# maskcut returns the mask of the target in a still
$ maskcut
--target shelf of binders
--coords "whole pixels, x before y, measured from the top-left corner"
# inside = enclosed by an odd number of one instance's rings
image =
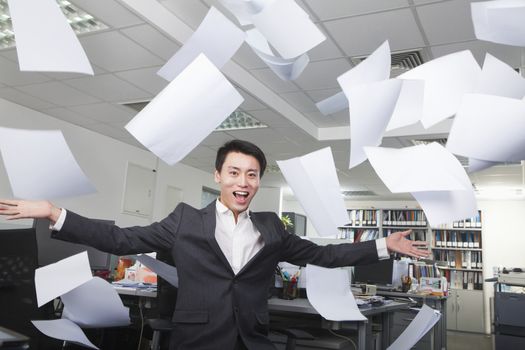
[[[427,221],[425,216],[423,210],[415,209],[395,209],[391,210],[382,210],[382,227],[405,227],[407,228],[420,227],[427,228]]]
[[[349,225],[344,226],[357,227],[378,227],[378,221],[377,219],[379,214],[379,210],[373,209],[351,209],[347,210],[350,221]]]
[[[436,249],[460,248],[470,250],[481,249],[482,247],[481,240],[482,234],[481,230],[472,231],[470,230],[439,229],[438,229],[432,229],[433,235],[432,243],[432,247]]]
[[[470,218],[467,218],[463,220],[455,221],[450,225],[445,225],[439,228],[442,229],[453,229],[476,230],[481,230],[482,226],[482,214],[480,210],[479,209],[477,215],[474,216]]]
[[[338,227],[339,231],[339,239],[345,239],[349,240],[349,243],[358,242],[376,239],[382,237],[380,233],[379,228],[359,228],[348,226]]]

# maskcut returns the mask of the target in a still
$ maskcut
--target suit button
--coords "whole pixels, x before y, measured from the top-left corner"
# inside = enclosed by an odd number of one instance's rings
[[[237,313],[239,312],[239,308],[238,307],[234,307],[234,312]]]
[[[237,281],[235,280],[233,280],[233,284],[236,285],[237,285]]]

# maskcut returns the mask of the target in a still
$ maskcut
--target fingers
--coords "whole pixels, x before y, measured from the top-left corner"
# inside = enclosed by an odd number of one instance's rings
[[[400,232],[403,237],[405,237],[411,234],[412,232],[412,231],[410,228],[409,230],[403,231]]]
[[[10,206],[17,206],[19,202],[18,200],[12,200],[4,199],[0,199],[0,203],[1,205]]]

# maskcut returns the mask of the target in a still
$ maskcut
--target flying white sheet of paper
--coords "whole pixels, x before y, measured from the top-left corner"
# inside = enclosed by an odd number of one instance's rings
[[[428,128],[449,117],[453,116],[456,112],[460,104],[463,95],[473,91],[481,73],[481,69],[470,51],[465,50],[437,58],[413,69],[399,76],[400,79],[406,79],[425,80],[424,90],[423,113],[421,120],[424,127]]]
[[[343,91],[338,93],[323,100],[316,103],[317,107],[322,114],[326,116],[340,111],[345,109],[349,107],[349,103]]]
[[[236,52],[245,40],[245,33],[241,30],[218,10],[212,7],[198,28],[187,41],[168,61],[157,73],[160,76],[170,82],[183,71],[199,54],[203,53],[214,65],[220,69],[227,63]]]
[[[78,39],[55,0],[41,0],[37,1],[25,0],[8,0],[9,9],[16,40],[16,46],[19,65],[21,71],[73,72],[94,75],[93,70],[85,53]],[[42,21],[43,17],[47,20]]]
[[[442,146],[436,143],[432,143],[427,145],[421,145],[403,148],[367,147],[365,149],[366,154],[372,166],[385,185],[387,186],[392,193],[398,193],[428,191],[443,191],[464,190],[464,181],[468,181],[468,177],[458,160]]]
[[[511,98],[520,99],[525,96],[525,79],[510,66],[487,53],[484,62],[481,73],[479,82],[473,92],[476,93],[501,96]]]
[[[470,157],[469,158],[469,165],[468,172],[471,173],[478,172],[496,165],[500,163],[498,162],[494,162],[483,160],[478,159]]]
[[[398,149],[374,147],[366,147],[365,151],[372,166],[378,175],[392,193],[410,192],[418,202],[424,211],[429,222],[433,226],[472,216],[476,213],[477,208],[475,195],[468,177],[458,160],[442,146],[435,143]]]
[[[248,25],[252,23],[251,17],[256,14],[262,11],[263,7],[276,0],[219,0],[219,2],[231,12],[237,19],[242,26]]]
[[[0,149],[14,196],[19,198],[32,199],[47,199],[76,196],[97,192],[75,160],[60,130],[29,130],[4,128],[0,127]]]
[[[368,146],[377,146],[381,144],[382,138],[395,107],[401,90],[402,81],[397,79],[392,79],[360,85],[346,89],[343,85],[343,89],[350,103],[350,143],[351,141],[349,169],[365,161],[366,157],[363,147]]]
[[[338,83],[344,91],[356,86],[364,84],[386,80],[390,78],[391,60],[390,49],[388,40],[380,45],[372,54],[356,66],[343,74],[337,78]]]
[[[422,115],[423,111],[424,81],[420,80],[413,80],[403,79],[396,105],[386,129],[388,131],[413,124],[419,121]]]
[[[400,335],[386,350],[403,350],[410,349],[438,322],[441,317],[440,312],[431,308],[424,304],[416,316]]]
[[[46,335],[52,338],[62,340],[81,345],[94,349],[100,349],[93,344],[92,344],[78,325],[69,320],[65,319],[58,319],[54,320],[35,320],[31,321],[36,328],[41,332]]]
[[[87,252],[83,252],[69,257],[52,264],[39,268],[35,270],[35,285],[38,307],[62,295],[92,279],[92,277]]]
[[[350,283],[347,271],[338,268],[334,269],[325,268],[309,264],[306,266],[307,282],[307,296],[309,301],[319,314],[327,320],[338,321],[366,320],[359,310],[350,288]]]
[[[95,277],[85,283],[66,293],[61,296],[64,307],[62,317],[70,320],[83,328],[91,328],[95,327],[99,328],[108,327],[125,326],[130,324],[129,308],[125,307],[114,287],[106,281],[98,277]]]
[[[182,159],[229,116],[243,101],[242,97],[224,76],[204,55],[200,55],[164,89],[132,120],[126,125],[126,129],[140,142],[151,151],[168,164],[173,165]]]
[[[146,266],[162,278],[173,286],[178,288],[178,275],[176,267],[165,263],[154,258],[150,256],[142,254],[143,255],[137,255],[136,258],[137,260]]]
[[[268,4],[258,13],[251,17],[254,25],[266,38],[270,43],[284,59],[290,59],[295,58],[305,53],[322,42],[326,39],[322,33],[312,21],[304,10],[292,0],[277,0]]]
[[[346,224],[349,220],[343,198],[340,191],[340,187],[332,154],[331,149],[328,147],[303,156],[283,161],[276,161],[283,175],[304,209],[309,219],[312,223],[320,236],[329,236],[338,234],[338,227]]]
[[[246,42],[252,49],[256,55],[260,57],[277,76],[283,80],[294,80],[303,72],[309,62],[309,58],[307,54],[304,54],[296,58],[290,59],[285,59],[274,55],[265,37],[256,29],[253,29],[246,31]]]
[[[448,138],[447,149],[452,153],[468,157],[495,162],[518,161],[525,159],[525,104],[523,100],[483,94],[468,94],[463,98],[463,102],[457,113]]]
[[[495,1],[475,2],[471,3],[471,13],[475,34],[478,39],[502,44],[518,46],[525,46],[525,25],[523,19],[525,15],[525,3],[521,0],[501,0]]]

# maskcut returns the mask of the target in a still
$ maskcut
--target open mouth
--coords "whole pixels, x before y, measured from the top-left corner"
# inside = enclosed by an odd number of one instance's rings
[[[237,200],[238,199],[244,201],[248,197],[249,193],[245,191],[234,191],[233,194]]]

